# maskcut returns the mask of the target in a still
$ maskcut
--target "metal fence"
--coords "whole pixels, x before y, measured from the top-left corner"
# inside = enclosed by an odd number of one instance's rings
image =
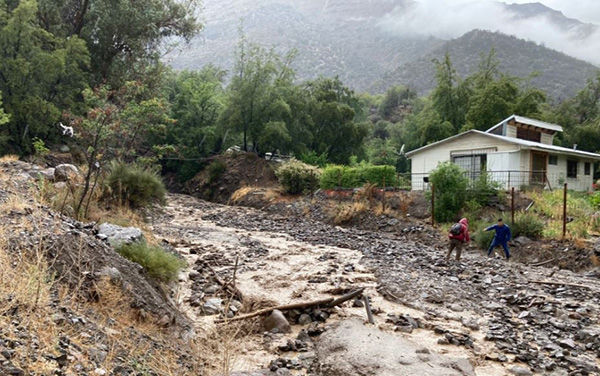
[[[564,173],[549,173],[545,171],[526,171],[508,170],[506,171],[474,172],[464,171],[464,175],[467,177],[470,183],[470,188],[475,188],[478,181],[485,180],[495,185],[498,189],[509,190],[514,187],[516,190],[539,189],[550,189],[561,188],[566,178]],[[398,173],[395,182],[394,188],[401,190],[430,190],[429,173]]]

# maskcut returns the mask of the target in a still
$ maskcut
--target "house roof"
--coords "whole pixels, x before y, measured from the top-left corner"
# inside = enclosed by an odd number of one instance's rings
[[[549,123],[521,116],[515,115],[511,115],[511,116],[497,124],[492,127],[485,132],[490,133],[512,120],[518,123],[529,125],[539,128],[549,130],[555,132],[563,132],[563,128],[559,125]]]
[[[502,136],[476,130],[469,130],[469,131],[458,134],[445,139],[406,153],[406,156],[409,157],[422,151],[464,136],[468,134],[477,134],[514,144],[523,146],[529,149],[539,150],[571,155],[581,157],[586,157],[591,159],[600,160],[600,154],[578,150],[552,145],[529,141],[511,137]]]

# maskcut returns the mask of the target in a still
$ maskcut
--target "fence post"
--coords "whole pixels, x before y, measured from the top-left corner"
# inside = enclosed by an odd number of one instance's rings
[[[511,172],[509,169],[508,174],[508,184],[507,188],[511,188],[510,179],[511,181]],[[514,188],[513,186],[513,190],[514,192]]]
[[[563,205],[563,231],[562,236],[563,240],[565,239],[566,235],[567,215],[567,183],[564,183]]]
[[[513,186],[511,189],[511,225],[514,226],[514,224],[515,218],[514,220],[515,214],[515,189]]]
[[[434,226],[435,224],[435,188],[433,183],[431,183],[431,204],[432,212],[431,225]]]

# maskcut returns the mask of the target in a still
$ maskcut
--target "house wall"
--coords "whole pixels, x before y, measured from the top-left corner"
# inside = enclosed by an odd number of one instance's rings
[[[498,152],[518,150],[518,146],[504,141],[495,139],[475,133],[471,133],[422,151],[412,156],[411,157],[411,177],[413,190],[423,190],[423,176],[436,168],[439,163],[451,160],[451,151],[484,149],[495,147]]]
[[[501,184],[501,188],[508,189],[514,187],[519,190],[520,181],[522,178],[521,174],[514,171],[519,170],[521,155],[521,150],[516,150],[516,151],[489,153],[487,157],[487,170],[490,174],[490,179]]]
[[[589,159],[574,157],[563,155],[558,155],[558,165],[548,165],[548,179],[552,188],[554,189],[561,186],[566,182],[568,185],[568,189],[579,191],[591,191],[593,182],[593,160]],[[567,160],[578,160],[578,167],[577,178],[567,178]],[[584,175],[584,165],[586,162],[590,162],[590,175]],[[558,154],[549,154],[553,156]]]
[[[506,127],[506,132],[505,136],[515,138],[517,138],[517,135],[516,126],[511,124],[507,124]]]
[[[553,137],[555,136],[546,133],[542,133],[541,136],[541,143],[551,145],[553,144]]]

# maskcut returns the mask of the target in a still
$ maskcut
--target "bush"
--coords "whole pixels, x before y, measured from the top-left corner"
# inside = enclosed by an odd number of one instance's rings
[[[478,230],[472,235],[472,241],[481,249],[485,249],[486,251],[489,247],[495,235],[495,231],[484,231],[484,228],[482,228]]]
[[[448,161],[439,164],[437,168],[430,173],[429,180],[434,186],[435,192],[435,211],[434,215],[437,222],[447,222],[452,221],[463,207],[466,199],[466,192],[469,182],[468,178],[464,176],[464,170],[454,163]]]
[[[226,165],[223,161],[219,160],[215,160],[207,167],[208,175],[208,182],[209,184],[217,181],[226,169]]]
[[[127,203],[132,207],[138,208],[148,206],[155,203],[163,203],[165,199],[166,189],[159,175],[154,171],[135,165],[128,164],[121,162],[113,162],[110,167],[107,183],[113,197],[123,203]]]
[[[137,242],[139,243],[125,244],[119,247],[116,251],[121,255],[131,261],[137,263],[143,267],[151,277],[163,282],[170,282],[177,279],[179,271],[186,266],[185,262],[173,254],[167,252],[158,246],[150,246],[143,242]]]
[[[497,195],[500,188],[500,183],[490,179],[489,173],[482,173],[476,181],[475,179],[473,186],[469,191],[468,195],[470,199],[475,201],[483,206],[489,204],[490,197]]]
[[[328,165],[323,171],[320,183],[322,189],[349,188],[357,188],[362,186],[367,183],[375,184],[379,187],[390,186],[394,185],[396,177],[396,171],[394,166],[383,166],[361,165],[354,167],[335,165]]]
[[[297,194],[313,192],[319,187],[319,180],[321,173],[319,169],[314,166],[295,160],[291,160],[278,168],[275,174],[286,192],[292,194]]]
[[[307,153],[301,153],[299,157],[300,161],[310,165],[316,166],[322,168],[326,166],[328,156],[326,152],[319,155],[314,151],[311,151]]]
[[[520,213],[515,216],[515,221],[511,229],[513,237],[524,236],[533,239],[542,237],[544,231],[545,225],[544,221],[539,218],[536,214],[530,213]]]

